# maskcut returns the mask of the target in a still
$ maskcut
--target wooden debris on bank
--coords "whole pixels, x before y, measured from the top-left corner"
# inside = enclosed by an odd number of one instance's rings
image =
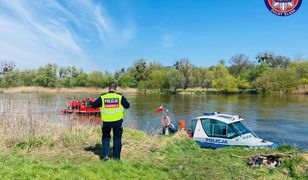
[[[279,166],[280,166],[283,161],[285,157],[291,158],[294,156],[290,154],[276,153],[277,154],[261,155],[256,155],[252,157],[249,157],[249,161],[248,164],[249,166],[254,168],[258,167],[262,167],[265,166],[271,169],[273,169]]]

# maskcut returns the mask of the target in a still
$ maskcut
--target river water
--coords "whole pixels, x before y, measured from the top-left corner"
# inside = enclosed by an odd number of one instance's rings
[[[132,106],[126,113],[124,126],[133,127],[151,133],[157,132],[161,127],[161,122],[162,114],[154,111],[162,104],[170,109],[169,114],[174,124],[180,119],[185,119],[187,128],[190,128],[189,124],[190,120],[197,116],[201,115],[205,112],[211,112],[218,111],[220,112],[239,115],[245,119],[247,125],[260,137],[281,144],[288,144],[298,148],[308,150],[308,95],[127,95],[126,97]],[[59,110],[67,105],[65,97],[71,97],[75,96],[76,98],[95,97],[99,94],[42,94],[30,93],[26,94],[20,93],[15,94],[0,94],[0,101],[12,102],[11,101],[24,103],[25,101],[32,102],[36,102],[37,109],[41,109],[38,113],[50,114],[51,119],[61,122],[69,122],[70,116],[61,114]]]

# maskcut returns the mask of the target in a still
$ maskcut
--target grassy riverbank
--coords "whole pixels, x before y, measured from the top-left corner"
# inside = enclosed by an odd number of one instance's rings
[[[308,154],[303,153],[287,148],[280,150],[263,149],[255,150],[239,148],[232,148],[213,150],[200,148],[192,141],[182,134],[179,134],[172,137],[164,137],[150,136],[140,131],[129,129],[124,130],[122,159],[120,162],[114,161],[100,161],[99,154],[101,149],[100,140],[101,136],[99,128],[83,128],[79,127],[55,136],[40,136],[29,138],[22,138],[14,141],[7,139],[1,141],[0,160],[0,176],[4,179],[100,179],[131,179],[135,178],[142,179],[181,179],[251,179],[264,178],[269,179],[308,178]],[[292,157],[285,160],[281,166],[273,170],[264,167],[260,168],[252,168],[247,165],[248,157],[259,154],[263,154],[278,153],[290,153]]]

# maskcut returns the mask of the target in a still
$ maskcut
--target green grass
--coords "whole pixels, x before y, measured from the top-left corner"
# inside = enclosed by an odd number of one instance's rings
[[[122,161],[100,161],[99,154],[101,149],[100,140],[101,136],[99,128],[91,131],[83,131],[79,130],[56,137],[45,136],[28,138],[17,142],[12,147],[8,148],[2,147],[0,150],[0,175],[1,179],[261,179],[303,179],[308,178],[308,164],[305,158],[307,154],[303,152],[299,152],[291,148],[285,147],[277,150],[267,149],[260,149],[230,148],[213,150],[209,149],[202,149],[195,143],[189,139],[179,135],[172,137],[157,137],[149,136],[140,131],[129,129],[125,129],[123,137]],[[292,158],[287,158],[281,166],[273,170],[268,169],[264,167],[260,168],[251,168],[247,165],[248,157],[258,154],[262,154],[279,153],[277,152],[292,153]]]

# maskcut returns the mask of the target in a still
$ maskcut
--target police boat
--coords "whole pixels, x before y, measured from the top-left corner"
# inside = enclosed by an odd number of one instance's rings
[[[246,125],[243,122],[244,119],[237,115],[222,114],[218,112],[212,112],[208,113],[204,113],[204,115],[191,120],[191,136],[201,147],[206,148],[220,148],[234,146],[246,147],[257,148],[263,148],[267,147],[272,148],[278,147],[278,145],[266,140],[260,138]]]

